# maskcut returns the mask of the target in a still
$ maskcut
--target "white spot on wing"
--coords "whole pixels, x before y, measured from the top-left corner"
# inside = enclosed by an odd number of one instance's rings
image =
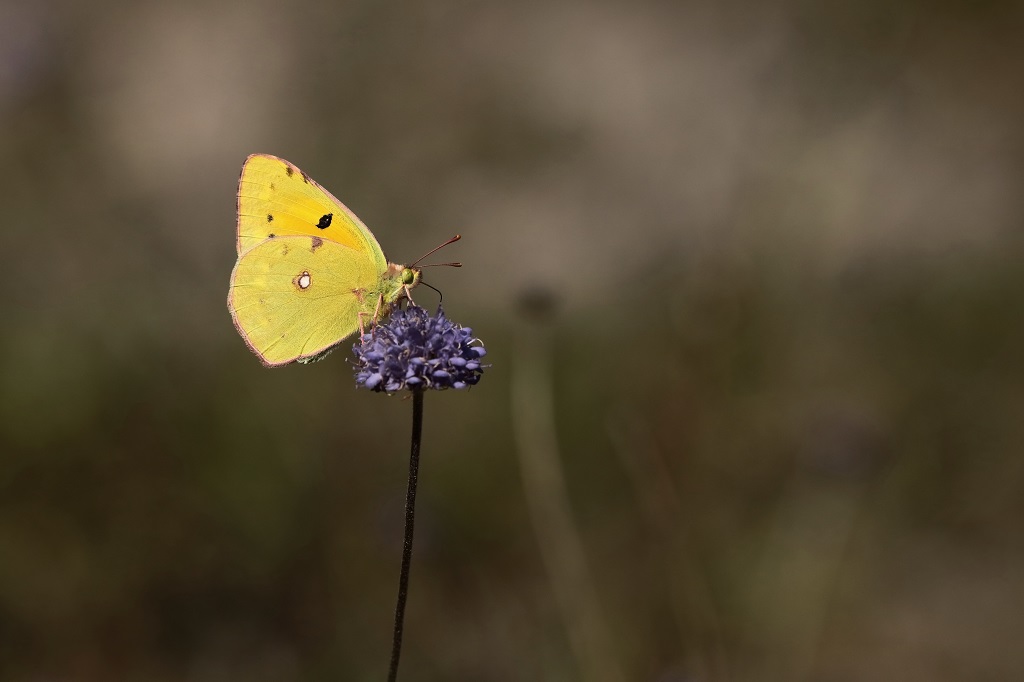
[[[308,288],[311,284],[311,277],[307,271],[303,271],[295,280],[297,285],[299,289],[304,290]]]

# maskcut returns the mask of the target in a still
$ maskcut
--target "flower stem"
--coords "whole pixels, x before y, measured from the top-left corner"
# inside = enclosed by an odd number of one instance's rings
[[[404,543],[395,616],[392,651],[388,678],[388,682],[396,682],[403,634],[403,626],[413,542],[415,508],[423,414],[423,389],[413,389],[413,417],[408,484],[406,499]]]

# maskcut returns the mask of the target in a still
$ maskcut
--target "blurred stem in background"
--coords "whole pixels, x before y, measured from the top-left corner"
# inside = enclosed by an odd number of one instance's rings
[[[632,486],[640,509],[664,556],[659,564],[665,568],[665,586],[680,639],[680,648],[688,669],[699,679],[724,681],[729,679],[728,664],[721,622],[709,579],[697,558],[703,555],[696,543],[666,457],[656,441],[646,421],[639,415],[629,415],[619,418],[611,414],[607,420],[610,439]]]
[[[745,650],[746,669],[738,672],[737,678],[743,680],[766,680],[765,671],[771,671],[773,680],[817,679],[820,652],[832,613],[868,492],[868,482],[851,473],[808,470],[797,466],[771,515],[771,522],[764,536],[763,549],[751,568],[750,587],[741,621],[745,625],[740,635],[740,644]]]
[[[515,346],[511,381],[512,401],[512,418],[526,502],[544,566],[582,679],[595,682],[622,682],[625,678],[599,602],[585,555],[584,545],[574,522],[567,493],[557,439],[550,356],[551,350],[548,328],[542,323],[519,325]],[[543,318],[550,308],[550,300],[543,295],[537,300],[526,300],[527,312],[540,313]]]

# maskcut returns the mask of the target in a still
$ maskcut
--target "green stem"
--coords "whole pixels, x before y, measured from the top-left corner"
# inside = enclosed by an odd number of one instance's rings
[[[408,484],[406,499],[404,542],[394,626],[392,651],[388,678],[388,682],[396,682],[402,641],[404,616],[413,543],[414,521],[423,415],[423,389],[413,389],[413,419]]]

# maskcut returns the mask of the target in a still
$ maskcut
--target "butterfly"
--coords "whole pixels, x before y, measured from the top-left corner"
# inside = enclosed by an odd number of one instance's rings
[[[252,154],[242,165],[237,196],[237,260],[231,275],[227,303],[233,322],[244,340],[264,365],[271,367],[318,360],[346,338],[381,321],[403,300],[411,300],[410,290],[421,283],[421,270],[413,266],[389,263],[371,231],[349,209],[294,164],[269,154]],[[457,235],[432,251],[458,240]]]

